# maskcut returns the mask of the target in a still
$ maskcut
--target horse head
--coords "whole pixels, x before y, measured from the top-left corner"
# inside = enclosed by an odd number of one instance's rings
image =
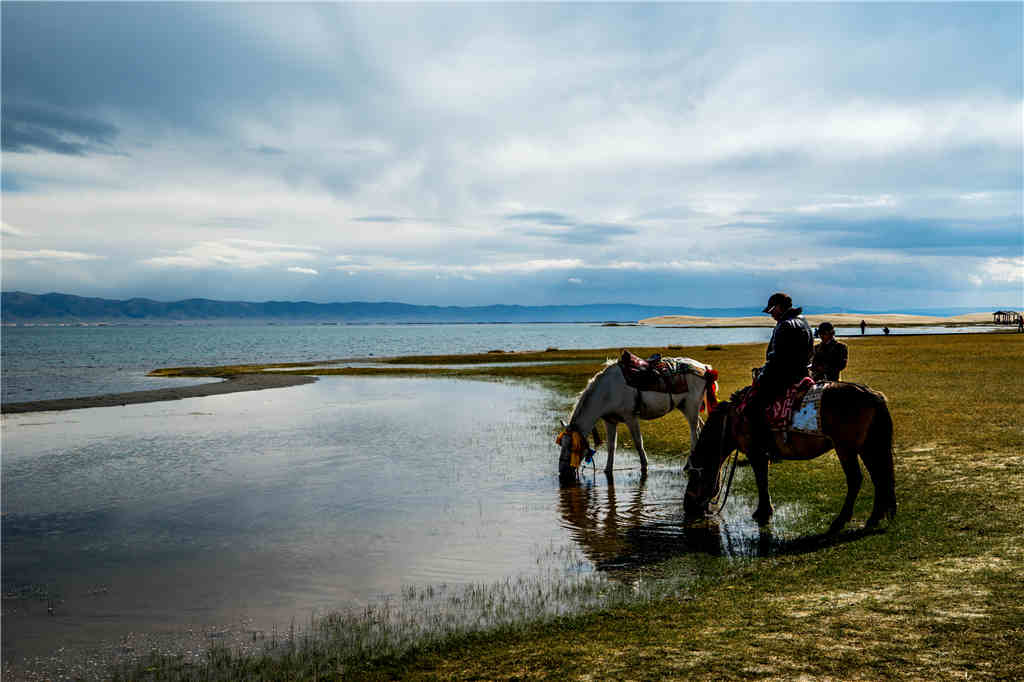
[[[730,401],[722,401],[710,414],[691,453],[689,461],[690,467],[684,502],[684,511],[689,516],[702,517],[707,515],[711,500],[718,494],[720,485],[720,471],[723,463],[735,446],[734,438],[730,428]]]
[[[573,424],[566,425],[562,422],[563,429],[557,437],[555,443],[561,447],[559,462],[559,477],[564,481],[575,481],[578,477],[578,471],[582,461],[591,461],[594,451],[591,447],[586,436]]]

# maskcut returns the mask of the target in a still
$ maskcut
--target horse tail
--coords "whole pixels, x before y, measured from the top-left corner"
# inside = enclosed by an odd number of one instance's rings
[[[885,493],[887,500],[887,513],[890,519],[895,516],[897,508],[895,491],[894,452],[893,447],[894,425],[884,394],[868,389],[875,399],[875,412],[869,427],[863,451],[872,453],[872,456],[878,458],[877,465],[885,480],[880,482],[884,486],[883,490],[876,490],[876,495]]]
[[[703,398],[704,406],[709,416],[712,413],[718,404],[718,399],[717,394],[719,373],[709,365],[706,365],[705,378],[705,389]]]

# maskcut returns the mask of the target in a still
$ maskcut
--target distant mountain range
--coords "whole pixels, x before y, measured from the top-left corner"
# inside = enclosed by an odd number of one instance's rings
[[[122,300],[83,297],[59,293],[37,295],[21,292],[2,292],[2,323],[114,323],[118,324],[202,321],[235,322],[258,321],[364,323],[515,323],[538,322],[614,322],[627,323],[659,315],[735,316],[757,313],[753,308],[725,308],[705,309],[665,306],[618,304],[535,306],[505,305],[473,306],[468,307],[415,305],[396,302],[348,302],[326,303],[276,301],[259,302],[225,301],[198,299],[164,302],[141,298]]]
[[[684,315],[710,317],[734,317],[760,314],[760,308],[701,308],[634,304],[599,304],[540,306],[496,305],[463,307],[416,305],[393,302],[349,302],[327,303],[275,301],[259,302],[225,301],[194,299],[166,302],[142,298],[119,300],[83,297],[60,293],[38,295],[21,292],[2,292],[0,315],[4,324],[49,323],[97,323],[126,324],[190,322],[242,322],[271,321],[285,323],[434,323],[631,322],[662,315]],[[954,315],[975,310],[963,309],[886,311],[938,315]],[[846,312],[834,309],[816,311],[807,308],[806,312]]]

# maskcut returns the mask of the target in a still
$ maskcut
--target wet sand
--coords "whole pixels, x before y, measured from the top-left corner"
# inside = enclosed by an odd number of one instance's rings
[[[235,392],[287,387],[315,382],[317,377],[309,376],[262,373],[253,373],[234,376],[220,382],[195,385],[84,397],[10,403],[2,404],[2,413],[20,413],[44,411],[60,411],[86,408],[118,406],[225,394]],[[183,378],[183,382],[189,379]]]
[[[858,327],[862,320],[871,328],[910,326],[975,325],[993,323],[992,312],[978,312],[952,317],[946,317],[900,314],[867,314],[845,313],[809,314],[805,316],[809,323],[815,326],[825,321],[829,321],[837,327]],[[637,324],[654,326],[681,327],[773,327],[776,323],[768,314],[758,316],[738,317],[705,317],[668,315],[642,319]]]

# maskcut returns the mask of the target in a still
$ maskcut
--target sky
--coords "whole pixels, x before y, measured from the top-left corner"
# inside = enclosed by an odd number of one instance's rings
[[[439,305],[635,303],[695,307],[761,306],[776,289],[790,293],[797,305],[850,310],[968,307],[1024,309],[1024,72],[1022,3],[620,4],[2,3],[2,290],[114,298],[343,301],[387,301]]]

